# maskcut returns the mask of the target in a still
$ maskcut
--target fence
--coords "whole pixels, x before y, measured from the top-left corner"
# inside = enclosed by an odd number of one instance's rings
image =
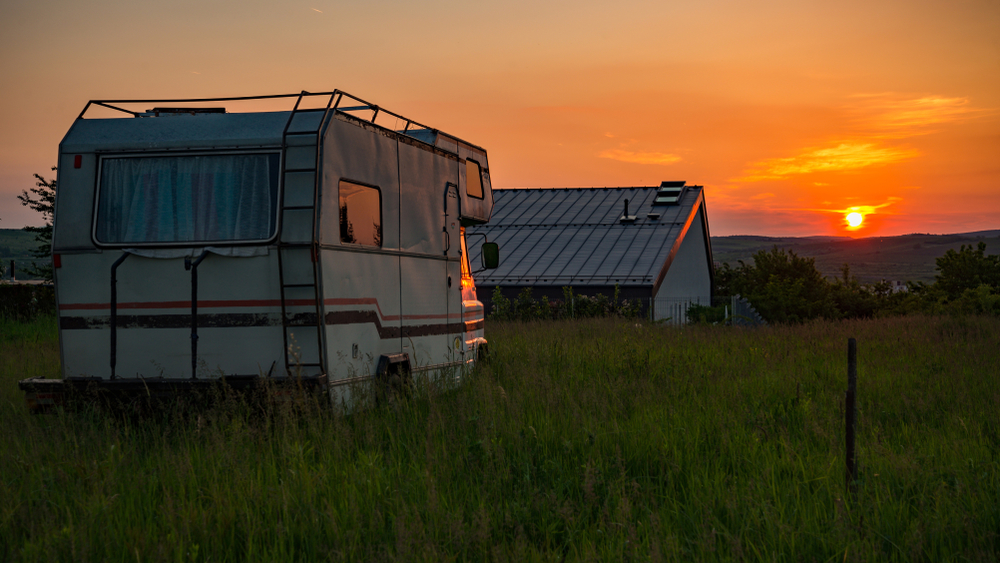
[[[568,288],[563,292],[562,299],[545,296],[536,299],[529,288],[524,288],[513,300],[506,297],[496,287],[490,296],[481,295],[489,317],[498,320],[527,320],[580,318],[614,316],[628,318],[642,318],[659,323],[675,326],[697,323],[720,324],[743,326],[759,326],[767,324],[748,301],[739,295],[713,298],[671,298],[625,297],[615,290],[610,296],[600,293],[593,295],[581,295]]]
[[[53,314],[55,310],[54,288],[50,285],[21,283],[23,284],[10,284],[5,282],[0,284],[0,317],[10,320],[28,321],[42,314]]]
[[[657,298],[652,300],[652,306],[649,310],[648,316],[650,320],[676,326],[694,323],[723,324],[749,327],[762,326],[768,324],[748,301],[740,295],[715,297],[710,300],[710,304],[699,298]]]

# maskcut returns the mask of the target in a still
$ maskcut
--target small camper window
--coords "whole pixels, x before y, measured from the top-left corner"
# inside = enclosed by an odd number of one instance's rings
[[[481,169],[479,163],[473,160],[467,160],[466,173],[466,189],[468,196],[480,199],[484,198],[481,176]]]
[[[382,247],[381,205],[380,192],[378,188],[357,184],[347,181],[341,181],[339,185],[340,231],[342,243]]]
[[[264,154],[240,154],[172,156],[114,157],[102,159],[96,220],[94,235],[97,243],[113,245],[186,245],[210,243],[265,241],[273,237],[276,227],[278,182],[280,163],[278,153]]]

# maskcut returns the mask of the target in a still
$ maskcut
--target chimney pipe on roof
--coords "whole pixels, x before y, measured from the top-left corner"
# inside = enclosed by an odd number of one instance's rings
[[[628,199],[624,199],[624,215],[620,219],[620,223],[630,223],[635,221],[636,217],[634,216],[630,216],[629,213]]]

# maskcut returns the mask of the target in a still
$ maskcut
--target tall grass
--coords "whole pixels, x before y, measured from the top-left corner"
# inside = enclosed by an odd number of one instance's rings
[[[909,317],[746,330],[701,326],[678,329],[610,319],[489,325],[492,361],[453,389],[424,385],[406,402],[344,414],[318,408],[304,410],[230,401],[210,410],[168,410],[140,418],[95,411],[29,416],[14,381],[31,374],[58,374],[54,329],[2,326],[0,381],[0,559],[9,560],[466,560],[996,560],[1000,553],[1000,318]],[[846,386],[846,340],[851,335],[859,340],[859,480],[855,497],[845,493],[843,449],[843,392]]]

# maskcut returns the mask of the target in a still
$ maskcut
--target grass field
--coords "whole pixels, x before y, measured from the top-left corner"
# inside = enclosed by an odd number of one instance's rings
[[[0,324],[0,560],[216,561],[339,560],[553,560],[996,561],[1000,554],[1000,318],[911,317],[744,330],[705,326],[677,329],[612,320],[486,326],[493,350],[492,362],[451,390],[422,384],[408,401],[345,415],[319,410],[304,413],[231,401],[209,411],[164,412],[137,419],[92,412],[29,416],[15,380],[32,375],[58,376],[58,347],[52,320],[26,325]],[[847,337],[859,339],[859,479],[855,496],[845,494],[843,422]]]

